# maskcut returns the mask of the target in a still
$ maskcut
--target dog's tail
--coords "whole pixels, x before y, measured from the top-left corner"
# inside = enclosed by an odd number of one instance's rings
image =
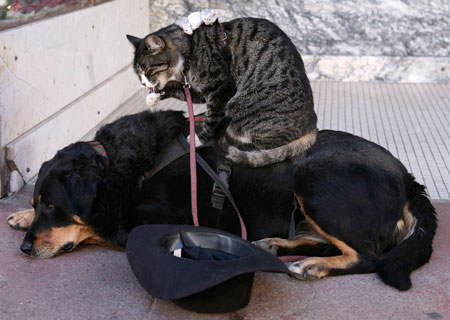
[[[304,153],[313,145],[316,140],[317,134],[317,129],[315,129],[311,132],[306,134],[287,144],[282,146],[270,149],[256,149],[251,143],[247,144],[236,140],[235,138],[228,134],[227,129],[229,123],[231,119],[229,118],[221,121],[215,131],[215,139],[218,152],[222,154],[230,163],[253,167],[261,167],[271,165],[277,163]],[[241,143],[245,148],[236,147]]]
[[[376,271],[383,281],[383,282],[400,290],[408,290],[411,286],[410,273],[429,261],[432,251],[432,243],[437,227],[437,219],[435,210],[430,201],[425,191],[425,187],[416,182],[411,174],[407,174],[405,179],[406,195],[407,202],[404,208],[404,218],[398,222],[395,235],[398,245],[391,250],[382,258],[377,262]]]

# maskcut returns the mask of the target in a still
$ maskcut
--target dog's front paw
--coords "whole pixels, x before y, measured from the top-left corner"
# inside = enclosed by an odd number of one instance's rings
[[[329,272],[329,268],[325,264],[317,260],[321,259],[313,257],[314,258],[309,258],[302,261],[296,262],[290,265],[289,269],[294,277],[300,280],[307,281],[312,281],[320,279],[327,276]]]
[[[274,244],[273,243],[272,238],[266,238],[257,241],[253,241],[252,243],[262,249],[271,253],[276,256],[278,254],[279,246]]]
[[[149,106],[156,106],[161,99],[161,95],[160,93],[150,92],[146,97],[146,104]]]
[[[195,135],[195,146],[198,147],[203,145],[203,143],[197,135]],[[186,137],[188,143],[190,144],[190,135],[188,135],[187,138]]]
[[[26,231],[28,229],[32,222],[34,218],[35,212],[34,214],[34,209],[30,209],[21,211],[12,214],[7,217],[7,223],[10,227],[14,229]]]

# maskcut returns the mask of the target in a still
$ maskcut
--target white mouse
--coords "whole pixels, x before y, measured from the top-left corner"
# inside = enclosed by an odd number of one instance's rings
[[[192,30],[191,26],[187,17],[183,17],[178,19],[175,21],[175,24],[179,26],[186,34],[191,35],[193,34],[193,30]]]
[[[212,25],[218,18],[218,17],[215,11],[212,9],[207,8],[207,9],[202,10],[201,14],[201,18],[204,24],[207,25]]]
[[[191,27],[193,31],[199,28],[200,26],[203,22],[201,17],[201,13],[199,12],[194,12],[190,14],[189,13],[188,19]]]

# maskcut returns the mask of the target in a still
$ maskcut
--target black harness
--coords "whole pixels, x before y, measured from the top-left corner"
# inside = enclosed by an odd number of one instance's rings
[[[144,179],[151,178],[168,165],[179,158],[189,153],[189,145],[185,137],[180,133],[175,139],[170,142],[166,148],[159,154],[155,160],[155,164],[151,170],[144,173]],[[218,175],[216,173],[200,155],[196,151],[196,161],[214,181],[214,185],[213,189],[220,189],[221,194],[219,196],[215,196],[213,191],[213,193],[211,201],[214,208],[219,209],[217,205],[218,201],[221,202],[220,211],[223,207],[223,203],[226,195],[237,213],[240,214],[235,201],[228,187],[228,176]],[[197,148],[198,149],[208,147],[212,147],[212,143],[208,143]],[[218,200],[218,197],[223,199],[223,201]]]
[[[218,174],[214,171],[202,157],[196,152],[196,161],[214,181],[213,192],[211,199],[211,203],[212,207],[221,211],[226,197],[227,197],[238,215],[241,216],[236,203],[229,189],[228,180],[231,173],[231,169],[229,166],[219,163],[217,170],[218,170]],[[143,179],[149,179],[174,161],[187,154],[189,154],[189,145],[185,137],[180,133],[175,139],[171,141],[155,159],[155,164],[151,170],[144,173]],[[297,201],[294,196],[293,208],[289,229],[289,233],[288,240],[295,240],[295,221],[294,214],[299,209]],[[197,149],[212,147],[212,142],[207,143],[207,144],[197,147]]]

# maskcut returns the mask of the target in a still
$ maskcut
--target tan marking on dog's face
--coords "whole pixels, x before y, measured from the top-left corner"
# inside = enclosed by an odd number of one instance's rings
[[[31,198],[30,203],[33,208],[35,204],[34,198]]]
[[[124,251],[125,249],[123,248],[107,242],[99,237],[97,236],[93,236],[95,237],[91,237],[83,241],[84,244],[98,245],[99,246],[109,249],[120,251]]]
[[[414,217],[409,209],[409,203],[407,202],[404,207],[403,212],[403,217],[397,221],[396,227],[394,233],[394,240],[397,244],[403,241],[411,236],[414,232],[415,228],[417,224],[417,219]]]
[[[40,193],[37,198],[39,202],[40,200],[41,202],[42,196]]]
[[[47,230],[35,235],[35,239],[33,242],[33,246],[32,255],[41,258],[47,258],[52,257],[58,254],[66,244],[73,243],[73,247],[68,251],[72,251],[80,243],[90,238],[99,238],[97,234],[89,227],[84,224],[78,216],[73,216],[76,223],[65,227],[51,227],[50,230]]]

